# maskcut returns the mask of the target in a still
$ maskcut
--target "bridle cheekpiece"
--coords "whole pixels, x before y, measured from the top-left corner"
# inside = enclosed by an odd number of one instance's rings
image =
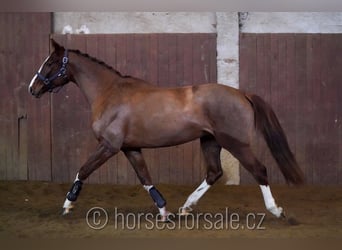
[[[62,65],[58,72],[57,72],[53,75],[49,77],[48,78],[44,76],[39,72],[37,72],[37,76],[40,80],[44,82],[44,84],[48,87],[48,91],[51,92],[52,92],[54,88],[53,87],[52,82],[56,79],[60,77],[67,78],[66,72],[66,68],[69,60],[68,57],[68,52],[67,48],[64,52],[64,55],[62,61]]]

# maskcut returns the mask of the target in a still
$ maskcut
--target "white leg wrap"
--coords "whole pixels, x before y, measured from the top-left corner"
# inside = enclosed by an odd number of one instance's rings
[[[279,218],[282,214],[283,213],[283,209],[282,208],[277,206],[273,197],[269,186],[261,185],[260,186],[263,196],[264,200],[267,210],[277,217]]]
[[[67,199],[65,199],[65,201],[63,205],[63,208],[69,209],[72,208],[72,201],[70,201]]]
[[[167,214],[167,212],[166,207],[162,207],[164,208],[158,208],[159,210],[160,215],[162,216],[166,216]]]
[[[63,214],[68,214],[71,210],[73,207],[73,202],[69,200],[66,198],[64,203],[63,206]],[[77,181],[81,180],[78,177],[79,175],[78,172],[74,181],[74,183]]]
[[[143,185],[144,189],[148,192],[149,192],[149,190],[154,186],[152,185]]]
[[[164,222],[168,221],[168,217],[170,213],[170,212],[167,211],[165,206],[161,208],[158,207],[159,213],[161,216],[161,221],[165,221]],[[151,188],[155,187],[152,185],[143,185],[144,189],[149,193]]]
[[[182,208],[183,211],[182,212],[186,213],[186,209],[189,208],[191,208],[191,206],[197,204],[198,200],[206,193],[211,186],[204,180],[201,184],[188,198],[184,204]]]

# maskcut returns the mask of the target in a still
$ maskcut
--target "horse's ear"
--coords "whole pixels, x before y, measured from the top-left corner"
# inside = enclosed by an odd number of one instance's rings
[[[62,50],[64,48],[62,46],[57,43],[54,39],[51,39],[51,44],[52,48],[56,51]]]

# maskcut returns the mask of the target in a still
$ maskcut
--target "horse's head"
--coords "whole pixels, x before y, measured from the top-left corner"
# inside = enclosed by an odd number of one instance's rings
[[[33,95],[38,98],[42,96],[45,92],[49,92],[58,91],[59,89],[70,81],[69,74],[67,69],[68,61],[68,51],[53,40],[51,40],[53,51],[46,59],[41,66],[38,71],[33,78],[29,86],[29,92]]]

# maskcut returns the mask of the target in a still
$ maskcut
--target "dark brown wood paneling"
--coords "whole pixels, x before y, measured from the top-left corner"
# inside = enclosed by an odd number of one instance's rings
[[[79,49],[101,60],[112,66],[123,74],[127,74],[144,79],[155,85],[166,87],[216,82],[216,36],[211,34],[119,34],[117,35],[53,35],[55,39],[69,48]],[[96,145],[96,141],[91,131],[89,108],[80,91],[74,86],[67,86],[58,94],[53,96],[52,117],[52,146],[53,158],[52,162],[53,180],[57,181],[68,182],[72,181],[81,164],[85,161]],[[180,146],[156,149],[144,149],[143,152],[152,177],[155,183],[166,183],[189,184],[200,182],[205,177],[204,162],[200,149],[199,141],[194,141]],[[109,182],[119,184],[135,184],[139,183],[133,170],[124,155],[120,153],[108,162],[89,178],[89,182],[96,183]]]
[[[50,147],[50,98],[47,96],[39,100],[36,100],[28,94],[27,89],[30,81],[49,51],[48,41],[51,28],[51,15],[48,13],[0,13],[0,29],[2,33],[0,40],[0,73],[1,77],[0,82],[1,89],[0,96],[0,178],[8,180],[18,179],[49,180],[51,176]]]
[[[244,90],[258,94],[272,105],[287,135],[290,146],[305,174],[307,182],[313,184],[342,184],[341,167],[341,121],[342,105],[341,101],[342,89],[340,84],[342,63],[342,34],[240,34],[240,88]],[[260,157],[267,166],[271,183],[284,183],[284,180],[269,152],[259,151]],[[241,174],[242,183],[254,183],[254,181],[243,168]]]

